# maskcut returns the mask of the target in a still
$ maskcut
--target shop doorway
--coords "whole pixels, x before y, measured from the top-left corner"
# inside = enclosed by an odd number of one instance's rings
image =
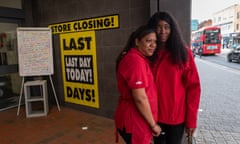
[[[18,69],[18,65],[17,44],[17,38],[16,29],[19,25],[15,23],[1,23],[0,21],[0,111],[2,111],[10,108],[15,107],[18,105],[19,96],[21,85],[21,77],[19,76]]]

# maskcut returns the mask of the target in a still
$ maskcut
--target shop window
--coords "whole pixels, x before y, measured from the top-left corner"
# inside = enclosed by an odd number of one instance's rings
[[[16,29],[18,26],[18,24],[8,23],[0,23],[0,111],[9,108],[13,107],[18,105],[19,95],[21,87],[21,77],[19,76],[18,69],[18,65],[17,44],[17,38]]]

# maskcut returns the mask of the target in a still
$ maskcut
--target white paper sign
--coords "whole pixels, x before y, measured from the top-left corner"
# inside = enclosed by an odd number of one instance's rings
[[[18,27],[17,30],[18,51],[19,69],[20,76],[32,76],[49,75],[53,74],[53,64],[52,45],[52,35],[51,30],[50,28],[46,28],[36,27],[38,28],[30,27]]]

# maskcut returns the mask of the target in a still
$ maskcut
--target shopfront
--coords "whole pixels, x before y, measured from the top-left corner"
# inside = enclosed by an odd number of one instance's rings
[[[1,0],[0,5],[0,111],[8,109],[17,106],[19,98],[19,96],[21,85],[21,77],[19,76],[18,69],[17,43],[16,28],[22,23],[23,19],[23,13],[21,9],[21,1],[17,0],[9,1],[5,0]]]
[[[4,110],[18,105],[22,82],[22,77],[20,77],[18,68],[19,64],[16,31],[16,27],[49,27],[52,31],[52,36],[53,66],[54,72],[52,76],[57,97],[61,106],[70,107],[82,111],[112,118],[114,114],[118,99],[119,94],[117,90],[115,70],[115,61],[117,56],[124,46],[131,32],[139,26],[146,23],[152,14],[159,10],[162,11],[170,11],[179,21],[183,31],[184,36],[186,40],[190,39],[190,0],[180,0],[179,5],[174,5],[174,0],[166,2],[163,0],[140,1],[136,0],[107,0],[103,1],[95,0],[88,1],[70,0],[69,1],[63,0],[54,1],[48,0],[1,0],[0,3],[0,110]],[[51,86],[48,85],[50,106],[56,104],[51,90]]]

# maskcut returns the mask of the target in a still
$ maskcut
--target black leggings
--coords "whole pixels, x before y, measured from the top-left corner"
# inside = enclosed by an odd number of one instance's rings
[[[154,144],[181,144],[183,135],[184,134],[185,124],[183,123],[184,124],[175,125],[171,125],[160,123],[158,123],[162,129],[162,134],[160,136],[156,137],[154,137]]]
[[[120,135],[126,143],[127,144],[131,144],[131,134],[130,133],[126,133],[126,131],[124,127],[123,130],[119,129],[117,129]]]

